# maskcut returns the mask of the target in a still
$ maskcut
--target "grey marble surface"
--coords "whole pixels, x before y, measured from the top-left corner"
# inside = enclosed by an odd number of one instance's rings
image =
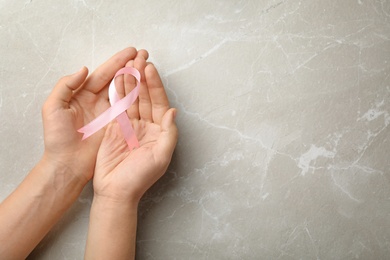
[[[179,141],[171,166],[166,174],[145,196],[141,204],[137,243],[137,259],[389,259],[390,248],[390,1],[384,0],[337,0],[181,1],[92,1],[87,0],[57,1],[30,0],[26,1],[0,0],[0,120],[0,199],[5,198],[18,184],[39,159],[43,150],[40,108],[59,77],[76,71],[84,64],[92,70],[114,53],[127,46],[149,49],[152,60],[160,70],[172,105],[178,108]],[[82,259],[84,250],[93,187],[88,185],[79,199],[28,259]]]

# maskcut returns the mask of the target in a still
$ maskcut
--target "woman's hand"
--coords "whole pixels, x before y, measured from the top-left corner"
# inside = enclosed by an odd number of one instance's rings
[[[169,164],[177,141],[178,131],[175,123],[176,109],[169,109],[169,103],[162,82],[154,65],[145,63],[149,54],[145,51],[140,51],[134,61],[130,61],[126,66],[134,67],[141,72],[141,82],[138,100],[130,108],[127,112],[139,141],[140,147],[130,151],[118,124],[115,120],[109,124],[106,130],[98,152],[93,183],[95,196],[92,203],[85,259],[135,259],[135,246],[137,223],[137,210],[139,201],[145,191],[163,175]],[[129,75],[116,77],[117,92],[121,98],[132,90],[136,85],[135,79]]]
[[[169,102],[159,75],[153,64],[147,63],[148,53],[145,51],[139,52],[134,61],[130,61],[126,66],[133,66],[141,72],[141,81],[139,98],[127,112],[135,131],[140,144],[139,148],[130,151],[125,141],[118,123],[114,121],[107,127],[98,153],[94,178],[94,185],[95,199],[103,198],[110,200],[137,203],[146,190],[158,180],[165,172],[170,162],[177,141],[178,133],[175,122],[176,110],[169,107]],[[116,83],[118,94],[122,97],[133,89],[136,83],[134,78],[128,74],[117,78]]]
[[[43,160],[62,171],[73,174],[83,182],[87,182],[92,178],[95,165],[97,152],[104,134],[104,130],[100,131],[82,142],[82,134],[78,133],[77,129],[90,122],[109,107],[107,88],[109,83],[114,76],[117,70],[125,66],[126,63],[136,57],[137,53],[136,48],[126,48],[115,55],[97,69],[87,78],[88,72],[87,68],[83,68],[78,72],[72,75],[63,77],[57,84],[45,103],[42,110],[44,133],[45,148]]]

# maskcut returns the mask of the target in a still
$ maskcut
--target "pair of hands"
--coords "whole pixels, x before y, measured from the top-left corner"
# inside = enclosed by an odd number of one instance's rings
[[[178,132],[175,122],[176,110],[170,107],[164,88],[159,75],[153,64],[147,62],[148,52],[144,50],[137,51],[133,48],[127,48],[116,54],[98,68],[87,78],[88,71],[85,67],[75,74],[61,78],[45,103],[42,110],[44,130],[45,152],[42,160],[77,177],[84,185],[93,177],[94,192],[96,196],[102,197],[118,201],[129,201],[138,202],[147,189],[163,175],[169,165],[177,140]],[[108,86],[117,71],[124,66],[134,67],[141,72],[140,94],[136,102],[128,109],[127,113],[132,124],[140,144],[138,149],[130,151],[124,139],[119,126],[115,121],[85,140],[81,141],[82,135],[76,130],[94,119],[110,106],[108,99]],[[130,92],[136,85],[135,79],[130,74],[115,78],[118,93],[121,98]]]

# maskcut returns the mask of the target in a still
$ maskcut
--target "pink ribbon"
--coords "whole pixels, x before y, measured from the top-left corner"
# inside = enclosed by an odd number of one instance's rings
[[[124,67],[117,72],[114,77],[110,84],[109,89],[109,100],[111,105],[112,106],[88,124],[81,128],[76,131],[84,134],[82,140],[84,140],[101,129],[115,118],[119,124],[121,128],[122,132],[130,150],[132,150],[139,147],[139,144],[135,134],[134,130],[128,117],[126,111],[134,102],[137,98],[139,94],[139,88],[141,75],[137,69],[130,67]],[[129,74],[135,77],[137,81],[136,87],[127,95],[124,98],[120,99],[116,90],[116,87],[114,82],[116,77],[125,74]]]

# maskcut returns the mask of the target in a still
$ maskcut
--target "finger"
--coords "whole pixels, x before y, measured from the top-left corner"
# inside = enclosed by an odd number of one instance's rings
[[[122,98],[128,94],[135,88],[137,83],[135,78],[131,75],[125,74],[125,75],[117,77],[115,80],[115,84],[116,88],[119,98]],[[142,60],[146,60],[147,59],[149,55],[147,51],[145,50],[142,50],[138,51],[136,59],[140,57],[141,61],[137,62],[137,67],[141,74],[141,79],[143,78],[144,80],[144,65],[142,65]],[[136,100],[127,111],[128,115],[131,119],[139,119],[139,101],[137,98]],[[126,67],[134,67],[134,60],[131,60],[127,62]]]
[[[146,78],[145,74],[146,60],[142,57],[137,57],[135,60],[135,68],[139,70],[141,75],[141,80],[139,94],[139,109],[140,119],[142,119],[149,122],[152,122],[153,118],[152,117],[152,106],[149,94]]]
[[[120,68],[124,67],[127,62],[137,56],[137,49],[130,47],[119,52],[113,56],[107,61],[96,69],[88,78],[85,83],[83,87],[84,89],[92,92],[97,93],[105,87],[111,81],[115,74]]]
[[[136,82],[134,77],[130,75],[126,74],[119,76],[115,78],[115,84],[117,93],[120,99],[121,99],[126,96],[126,95],[132,91],[136,85]],[[139,56],[148,57],[148,54],[146,50],[141,50],[137,52],[137,57]],[[134,67],[134,59],[130,60],[126,63],[125,67]],[[137,105],[137,110],[138,108],[138,103]]]
[[[157,70],[154,65],[151,63],[146,66],[145,71],[146,82],[147,84],[151,102],[152,110],[152,114],[153,122],[160,124],[163,116],[168,111],[169,107],[169,102],[162,82]]]
[[[130,93],[136,86],[137,83],[135,78],[131,75],[125,74],[124,77],[124,90],[126,95]],[[134,119],[139,119],[139,116],[138,97],[135,101],[127,111],[129,118]],[[134,67],[134,60],[130,60],[126,65],[126,67]]]
[[[115,78],[115,83],[116,91],[120,99],[121,99],[126,95],[125,88],[124,79],[124,75],[120,75]]]
[[[144,57],[145,61],[146,60],[149,58],[149,54],[147,50],[143,49],[141,49],[140,51],[139,49],[137,56],[141,56]]]
[[[161,133],[157,141],[156,152],[156,158],[160,158],[163,160],[162,164],[168,164],[170,161],[177,142],[178,136],[178,130],[175,122],[177,111],[175,108],[170,108],[164,115],[162,119],[161,126]]]
[[[82,69],[75,73],[71,75],[66,76],[60,79],[54,88],[49,97],[47,102],[54,108],[66,107],[67,108],[75,90],[79,88],[85,80],[88,74],[88,70],[85,66]]]

